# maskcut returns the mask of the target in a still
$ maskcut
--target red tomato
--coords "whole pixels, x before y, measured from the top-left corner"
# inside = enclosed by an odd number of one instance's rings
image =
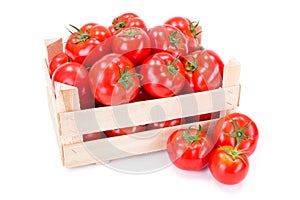
[[[138,126],[130,127],[118,129],[111,130],[105,131],[104,132],[107,137],[112,137],[124,135],[131,134],[144,131],[146,130],[146,125],[140,125]]]
[[[68,56],[71,60],[79,63],[83,63],[88,55],[105,40],[111,37],[111,35],[110,31],[106,27],[93,23],[88,23],[79,29],[73,25],[69,25],[77,31],[72,33],[69,29],[69,31],[71,34],[68,39],[65,46],[65,51]],[[83,65],[88,65],[88,67],[93,63],[86,63]]]
[[[140,72],[142,76],[142,83],[145,90],[151,95],[158,98],[169,97],[173,96],[177,94],[181,91],[184,86],[185,82],[184,73],[184,69],[182,64],[178,58],[176,58],[170,54],[165,52],[160,53],[152,54],[144,61],[141,67]]]
[[[100,139],[102,138],[102,136],[101,132],[95,132],[93,133],[83,134],[83,140],[84,142],[89,141]]]
[[[112,54],[105,55],[92,66],[89,73],[90,83],[92,91],[96,100],[105,105],[116,105],[130,102],[136,97],[139,92],[140,84],[139,77],[140,75],[136,73],[133,63],[126,57],[115,53],[110,53]]]
[[[226,116],[219,119],[215,125],[212,131],[212,135],[213,139],[217,146],[230,145],[235,147],[241,150],[244,150],[246,155],[250,156],[255,150],[258,142],[259,136],[258,129],[254,121],[247,116],[243,114],[239,113],[232,113]]]
[[[200,170],[204,168],[207,164],[212,150],[214,146],[211,140],[206,133],[201,131],[201,127],[198,129],[189,127],[188,129],[180,129],[173,132],[169,137],[167,141],[167,152],[170,159],[176,167],[186,170]]]
[[[213,113],[209,113],[193,116],[189,117],[186,119],[188,123],[203,121],[214,119],[215,119],[219,117],[219,112],[215,112]]]
[[[249,169],[249,163],[247,155],[240,151],[237,151],[234,147],[230,146],[221,146],[212,152],[210,157],[208,166],[211,173],[214,178],[218,181],[224,184],[235,184],[239,183],[247,176]]]
[[[156,26],[150,29],[148,32],[149,37],[150,37],[153,54],[154,53],[165,51],[170,53],[175,56],[179,56],[177,55],[183,56],[187,55],[188,52],[187,41],[186,37],[180,30],[173,26],[169,25],[165,25],[161,26]]]
[[[78,63],[74,62],[68,62],[64,64],[63,64],[58,68],[55,71],[52,77],[53,84],[55,83],[53,82],[58,82],[77,87],[80,101],[80,105],[81,109],[84,109],[93,107],[95,103],[94,98],[92,94],[90,89],[89,82],[88,72],[84,66]]]
[[[143,29],[146,31],[146,25],[144,21],[137,15],[133,13],[125,13],[113,19],[112,24],[109,28],[110,31],[112,35],[114,35],[120,32],[123,28],[136,27]]]
[[[184,118],[177,118],[179,119],[174,119],[161,122],[158,122],[152,123],[148,125],[149,129],[153,130],[154,129],[158,129],[168,127],[176,126],[182,124],[184,124],[185,120]]]
[[[142,88],[141,86],[138,94],[132,101],[132,102],[136,102],[149,100],[154,99],[154,97],[147,93],[143,87]]]
[[[183,64],[185,68],[185,72],[186,84],[184,89],[185,93],[198,92],[216,89],[222,86],[222,82],[223,76],[224,65],[222,61],[218,55],[214,52],[210,50],[199,50],[191,53],[186,56],[183,60]]]
[[[188,46],[189,52],[192,52],[200,49],[201,47],[201,35],[202,29],[200,25],[199,27],[199,22],[194,22],[196,21],[191,22],[188,18],[176,16],[177,17],[173,17],[167,20],[165,23],[166,24],[173,26],[179,29],[187,38],[188,42]]]
[[[49,65],[49,69],[48,67],[49,71],[50,77],[52,77],[55,70],[61,65],[69,61],[69,60],[68,56],[64,53],[62,53],[64,52],[60,53],[53,57],[53,58]]]
[[[129,58],[134,64],[135,65],[139,65],[143,62],[146,57],[148,57],[151,52],[151,47],[150,49],[151,44],[150,39],[147,34],[143,29],[135,27],[131,27],[129,28],[125,28],[120,31],[113,39],[112,44],[112,51],[115,53],[121,54]]]

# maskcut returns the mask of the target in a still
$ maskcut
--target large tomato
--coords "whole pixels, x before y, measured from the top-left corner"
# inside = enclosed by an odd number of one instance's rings
[[[139,16],[134,13],[125,13],[113,19],[112,24],[109,28],[110,31],[112,35],[115,35],[125,28],[136,27],[143,29],[146,31],[147,28],[145,23]]]
[[[84,109],[93,107],[95,103],[94,98],[91,92],[89,84],[89,79],[88,72],[84,66],[78,63],[74,62],[68,62],[61,65],[61,66],[56,69],[52,77],[53,84],[56,82],[58,82],[77,87],[80,101],[80,105],[81,109]]]
[[[169,25],[165,24],[167,25],[160,26],[156,26],[150,29],[148,32],[149,37],[150,37],[152,49],[153,53],[161,52],[163,51],[168,52],[175,56],[185,56],[188,52],[187,41],[186,37],[180,30],[173,26]]]
[[[191,53],[186,56],[182,61],[185,69],[186,84],[184,89],[186,93],[206,91],[215,89],[222,86],[222,82],[223,76],[224,65],[222,61],[218,55],[214,51],[210,50],[199,50]]]
[[[134,65],[138,65],[142,63],[145,58],[151,53],[151,44],[150,39],[147,34],[143,29],[135,27],[131,27],[129,28],[125,28],[121,30],[118,34],[116,34],[112,41],[112,51],[115,53],[121,54],[129,58],[134,64]]]
[[[183,65],[179,59],[166,52],[162,52],[150,55],[143,63],[141,67],[140,72],[142,76],[142,84],[145,90],[151,95],[158,98],[169,97],[173,96],[180,93],[185,84],[184,71]]]
[[[108,43],[103,49],[102,47],[98,48],[101,43],[105,41],[111,37],[110,31],[104,26],[99,25],[94,23],[88,23],[83,26],[79,29],[73,25],[69,25],[75,30],[75,32],[69,31],[71,34],[67,40],[65,47],[65,52],[71,60],[82,64],[88,68],[97,60],[104,55],[110,52],[110,46]],[[89,61],[86,60],[87,56],[89,56]],[[95,49],[96,53],[92,51]],[[93,55],[90,53],[93,52]]]
[[[104,131],[104,134],[108,137],[114,137],[124,135],[131,134],[144,131],[146,130],[146,125],[140,125],[138,126],[128,127],[124,128],[116,129]]]
[[[104,56],[94,64],[91,68],[89,72],[90,83],[92,91],[96,100],[105,105],[116,105],[130,102],[136,97],[139,92],[140,85],[139,74],[136,73],[133,63],[126,57],[115,53],[111,53]]]
[[[169,137],[167,141],[167,152],[170,159],[176,167],[186,170],[199,170],[204,168],[207,164],[212,150],[214,146],[211,140],[206,133],[201,131],[201,128],[198,129],[189,127],[188,129],[180,129],[173,132]]]
[[[173,17],[167,20],[165,23],[166,24],[173,26],[177,28],[186,36],[188,43],[188,48],[189,52],[192,52],[200,49],[201,47],[201,34],[202,30],[200,25],[199,27],[199,22],[194,22],[196,21],[191,22],[188,18],[184,17],[176,16],[177,17]]]
[[[213,139],[217,146],[230,145],[235,147],[246,152],[244,153],[249,156],[255,151],[258,142],[259,136],[258,129],[254,121],[247,116],[243,114],[239,113],[232,113],[219,119],[216,123],[212,131]]]
[[[218,181],[224,184],[231,184],[229,185],[240,183],[247,176],[249,169],[249,163],[247,155],[245,154],[241,151],[239,151],[232,146],[220,146],[212,152],[209,161],[208,166],[211,173],[214,178]]]

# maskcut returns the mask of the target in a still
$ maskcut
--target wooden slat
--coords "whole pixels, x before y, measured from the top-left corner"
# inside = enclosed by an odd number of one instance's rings
[[[146,124],[178,118],[186,117],[201,114],[229,109],[236,107],[239,94],[239,86],[234,86],[232,87],[222,88],[215,90],[191,94],[168,98],[158,99],[116,106],[110,106],[99,108],[77,111],[73,112],[59,113],[61,125],[61,130],[64,135],[69,135],[89,133],[114,129]]]

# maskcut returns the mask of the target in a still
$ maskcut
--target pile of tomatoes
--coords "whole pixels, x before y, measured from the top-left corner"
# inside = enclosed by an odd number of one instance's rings
[[[172,17],[159,25],[149,28],[139,16],[133,13],[126,13],[114,18],[110,25],[106,26],[95,23],[87,23],[79,28],[73,25],[67,28],[70,34],[65,44],[64,52],[57,55],[50,61],[49,72],[53,82],[59,82],[78,87],[81,109],[86,109],[94,107],[115,105],[152,99],[169,97],[177,95],[214,89],[221,87],[224,65],[218,54],[211,50],[205,49],[201,46],[201,27],[198,22],[191,21],[185,17]],[[175,119],[170,121],[106,131],[104,136],[108,137],[122,135],[142,131],[148,128],[159,128],[178,125],[184,122],[206,120],[215,117],[218,113],[211,113],[186,119]],[[96,139],[101,136],[98,132],[94,137],[90,134],[86,140]]]
[[[236,184],[241,182],[246,176],[249,170],[249,162],[248,157],[252,155],[256,149],[258,141],[259,135],[258,129],[254,121],[253,121],[246,115],[239,113],[232,113],[217,120],[216,124],[213,125],[211,136],[201,130],[201,126],[197,127],[190,127],[186,129],[180,129],[172,132],[167,141],[167,152],[170,159],[176,167],[185,170],[202,170],[208,165],[209,170],[214,178],[218,181],[224,184]]]

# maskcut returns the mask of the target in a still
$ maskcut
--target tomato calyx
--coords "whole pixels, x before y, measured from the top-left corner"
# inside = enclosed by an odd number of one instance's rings
[[[122,21],[121,22],[120,18],[116,18],[114,19],[118,22],[115,24],[114,25],[115,30],[117,30],[121,29],[125,27],[127,22],[126,20]]]
[[[239,146],[242,139],[248,139],[249,137],[244,134],[245,132],[250,126],[252,122],[251,120],[244,128],[240,129],[237,124],[235,120],[231,119],[231,121],[234,127],[234,132],[232,133],[227,133],[226,135],[231,137],[235,137],[236,139],[236,144],[235,148],[238,149]]]
[[[188,127],[188,129],[182,133],[182,138],[190,144],[192,144],[197,141],[204,140],[206,139],[202,137],[199,137],[200,134],[202,129],[201,125],[199,123],[199,127],[196,133],[197,134],[191,134],[191,130],[190,130],[193,126]]]
[[[118,83],[122,84],[122,85],[126,90],[131,84],[131,86],[135,86],[135,83],[131,81],[131,78],[137,76],[142,76],[141,74],[135,73],[128,73],[129,67],[127,66],[124,71],[120,70],[120,77],[118,81]]]
[[[246,165],[247,164],[243,157],[240,155],[245,153],[245,151],[243,150],[239,150],[235,147],[233,148],[229,146],[221,146],[222,150],[233,158],[234,161],[237,157],[238,158],[243,161]]]
[[[182,38],[179,37],[178,39],[177,36],[179,32],[178,31],[174,31],[173,33],[169,35],[169,42],[173,45],[178,49],[182,49],[181,48],[178,44],[181,40]]]
[[[178,68],[175,68],[175,64],[176,64],[179,58],[179,56],[177,56],[174,61],[173,61],[170,65],[168,61],[167,64],[167,70],[170,74],[175,75],[177,74]]]
[[[138,30],[134,30],[131,28],[129,29],[124,31],[124,33],[119,36],[125,36],[132,37],[137,36],[135,35],[139,33],[139,31]]]
[[[81,42],[84,42],[90,38],[90,36],[88,30],[87,30],[84,32],[83,33],[80,29],[73,25],[69,24],[69,26],[70,26],[77,31],[78,34],[77,34],[73,32],[67,28],[66,28],[71,34],[72,35],[77,39],[74,43],[73,41],[73,44],[77,44]]]
[[[187,61],[187,66],[185,66],[185,69],[188,71],[193,72],[198,68],[198,64],[196,58],[194,57],[192,57],[193,61],[191,62],[192,61]]]
[[[189,26],[190,31],[194,38],[197,38],[202,32],[203,31],[196,32],[196,31],[199,26],[199,21],[195,22],[197,21],[194,21],[190,23]]]

